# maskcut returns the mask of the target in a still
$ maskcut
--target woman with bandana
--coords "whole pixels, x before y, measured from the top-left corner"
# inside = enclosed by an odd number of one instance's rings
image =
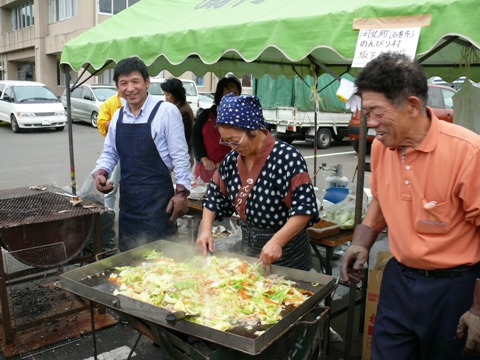
[[[304,158],[294,147],[280,140],[276,140],[264,127],[263,115],[259,100],[256,96],[235,96],[229,94],[223,97],[218,110],[217,127],[221,137],[220,142],[232,149],[224,158],[208,187],[204,202],[201,231],[196,242],[205,255],[214,250],[212,227],[214,221],[223,219],[237,213],[241,220],[242,238],[241,248],[244,255],[258,258],[264,267],[271,264],[306,270],[310,270],[312,266],[312,256],[306,228],[318,221],[318,212],[314,190]]]

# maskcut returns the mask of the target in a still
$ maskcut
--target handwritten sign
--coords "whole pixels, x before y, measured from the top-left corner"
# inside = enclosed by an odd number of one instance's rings
[[[416,52],[421,27],[413,27],[411,28],[370,29],[360,29],[357,41],[352,67],[362,68],[370,61],[379,55],[384,52],[389,52],[402,53],[404,54],[413,60]]]

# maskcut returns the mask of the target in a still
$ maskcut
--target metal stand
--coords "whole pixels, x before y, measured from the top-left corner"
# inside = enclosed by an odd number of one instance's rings
[[[10,252],[0,253],[0,300],[5,343],[10,344],[15,343],[15,334],[20,331],[30,329],[35,326],[49,323],[53,321],[77,313],[75,312],[86,310],[87,306],[83,307],[73,308],[69,306],[65,310],[57,312],[51,312],[42,318],[38,317],[25,321],[21,324],[14,325],[15,321],[15,314],[12,312],[15,304],[10,293],[13,286],[18,286],[31,283],[35,281],[41,281],[47,278],[60,275],[63,271],[64,266],[71,264],[82,263],[88,260],[94,260],[93,256],[82,256],[69,260],[68,262],[66,258],[64,264],[48,267],[33,267],[28,265],[24,265],[13,257],[11,261],[15,267],[14,271],[7,266],[9,262],[5,263],[4,256],[19,253],[18,258],[34,259],[37,256],[48,256],[44,253],[55,252],[53,257],[58,261],[64,252],[58,247],[63,243],[56,243],[46,246],[41,246]],[[95,229],[95,251],[101,252],[100,213],[94,213],[92,220],[92,229]],[[52,298],[52,303],[56,301]]]

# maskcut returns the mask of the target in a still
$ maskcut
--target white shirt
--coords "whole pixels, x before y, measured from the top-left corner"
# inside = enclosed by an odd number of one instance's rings
[[[191,174],[188,149],[181,114],[176,106],[167,102],[163,102],[160,106],[151,124],[151,130],[152,136],[161,158],[169,170],[174,172],[176,183],[184,185],[187,189],[191,189]],[[150,114],[157,102],[153,97],[149,94],[139,113],[135,117],[130,110],[128,104],[116,111],[113,115],[105,141],[103,151],[96,163],[96,167],[94,171],[98,169],[105,169],[110,175],[119,160],[119,156],[116,147],[116,127],[119,114],[123,108],[123,117],[122,122],[126,124],[138,124],[147,123]]]

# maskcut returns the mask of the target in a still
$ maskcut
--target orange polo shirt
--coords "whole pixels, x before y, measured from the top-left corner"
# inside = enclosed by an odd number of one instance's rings
[[[417,149],[408,148],[403,159],[401,149],[387,148],[375,140],[372,146],[370,183],[373,196],[378,200],[383,214],[388,226],[388,236],[391,252],[398,261],[406,266],[431,270],[466,265],[473,265],[480,261],[480,136],[463,127],[438,120],[427,107],[431,122],[431,126],[425,138]]]

